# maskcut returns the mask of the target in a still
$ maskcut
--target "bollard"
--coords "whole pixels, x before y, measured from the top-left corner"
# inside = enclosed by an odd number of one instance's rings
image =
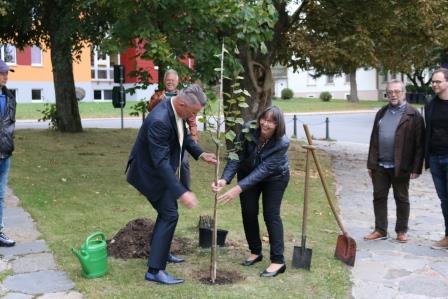
[[[297,117],[295,114],[293,117],[293,136],[292,134],[291,138],[297,138]]]
[[[329,119],[327,116],[325,121],[326,125],[326,138],[324,139],[329,140],[330,140],[329,131]]]
[[[207,120],[205,110],[203,113],[203,122],[204,120],[203,125],[203,131],[205,132],[207,129]]]

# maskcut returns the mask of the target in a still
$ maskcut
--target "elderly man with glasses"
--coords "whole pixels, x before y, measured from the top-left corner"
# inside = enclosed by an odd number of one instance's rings
[[[378,111],[376,115],[371,136],[367,163],[368,173],[372,180],[373,188],[373,203],[375,219],[375,227],[373,232],[365,236],[364,240],[383,240],[387,238],[388,221],[387,216],[387,200],[390,187],[392,187],[396,205],[396,221],[395,230],[397,234],[396,241],[403,243],[408,241],[407,233],[410,208],[408,191],[410,179],[415,179],[421,174],[424,155],[424,139],[425,129],[423,119],[419,112],[405,101],[405,91],[404,84],[398,80],[392,80],[387,83],[386,91],[389,103]]]

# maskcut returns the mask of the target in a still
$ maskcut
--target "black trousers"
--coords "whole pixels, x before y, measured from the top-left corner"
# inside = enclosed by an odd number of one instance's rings
[[[147,264],[150,268],[162,270],[165,270],[172,241],[179,217],[177,199],[167,190],[161,198],[156,202],[150,201],[151,204],[158,214],[154,227],[151,241],[150,242],[150,251]]]
[[[409,197],[408,193],[410,176],[400,177],[396,177],[394,174],[394,169],[388,169],[381,167],[379,167],[372,171],[373,195],[373,202],[375,218],[375,229],[383,233],[387,233],[388,224],[387,213],[387,200],[390,187],[392,186],[396,207],[396,219],[395,232],[399,233],[400,232],[406,233],[408,229],[408,224],[410,209]]]
[[[277,263],[281,264],[285,263],[284,258],[284,249],[283,226],[280,214],[280,208],[284,193],[289,181],[289,175],[283,179],[278,181],[261,182],[240,194],[240,201],[241,205],[243,222],[245,234],[251,253],[258,255],[262,254],[262,242],[260,236],[260,232],[258,219],[259,209],[259,200],[261,194],[262,196],[263,214],[265,223],[268,231],[270,244],[270,258],[272,263]]]

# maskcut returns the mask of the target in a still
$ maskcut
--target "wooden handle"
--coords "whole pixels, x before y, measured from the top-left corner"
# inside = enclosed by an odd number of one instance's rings
[[[331,199],[330,195],[325,179],[315,152],[315,149],[310,149],[321,181],[323,187],[329,204],[332,211],[341,230],[344,235],[347,235],[347,232],[345,230],[341,220]],[[307,124],[303,124],[304,129],[309,145],[312,145],[312,139]]]
[[[307,235],[307,225],[308,205],[308,197],[309,183],[310,163],[310,152],[308,149],[306,156],[305,172],[304,193],[303,217],[302,222],[302,238]],[[302,244],[302,247],[304,247],[304,244]]]

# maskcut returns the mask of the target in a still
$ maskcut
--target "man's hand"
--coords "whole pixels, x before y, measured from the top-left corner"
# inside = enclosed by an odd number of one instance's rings
[[[241,187],[238,185],[235,186],[228,191],[222,195],[218,197],[218,202],[224,204],[228,203],[234,200],[242,191]]]
[[[224,179],[222,179],[218,180],[215,184],[215,182],[212,183],[212,191],[216,193],[221,191],[224,186],[226,186],[227,183],[226,182]]]
[[[196,208],[198,204],[198,201],[196,196],[193,192],[189,191],[183,193],[180,198],[180,202],[186,207],[189,209]]]
[[[410,179],[417,179],[420,175],[421,174],[415,173],[411,173],[410,175]]]
[[[217,160],[215,154],[213,153],[202,153],[200,157],[201,159],[209,164],[217,165]]]

